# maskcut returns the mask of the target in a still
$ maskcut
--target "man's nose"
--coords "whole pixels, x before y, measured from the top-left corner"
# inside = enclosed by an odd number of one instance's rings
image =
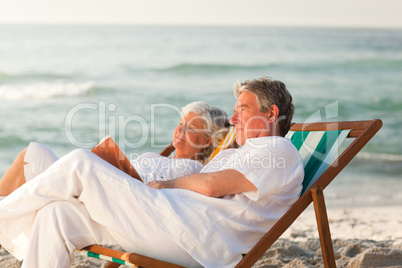
[[[236,124],[238,120],[237,119],[237,113],[236,111],[229,121],[232,125],[235,125]]]

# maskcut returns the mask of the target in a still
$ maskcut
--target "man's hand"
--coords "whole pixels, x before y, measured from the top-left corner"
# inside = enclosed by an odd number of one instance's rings
[[[175,188],[173,187],[168,187],[168,182],[172,182],[170,181],[159,181],[153,180],[146,184],[150,187],[156,189]]]

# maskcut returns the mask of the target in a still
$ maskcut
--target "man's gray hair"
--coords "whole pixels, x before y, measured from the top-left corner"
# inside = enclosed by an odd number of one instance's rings
[[[288,91],[284,83],[280,81],[271,79],[270,77],[263,77],[259,79],[247,80],[242,83],[239,82],[235,84],[234,89],[234,94],[237,99],[242,92],[249,92],[256,96],[256,99],[259,106],[260,112],[268,112],[271,106],[275,104],[279,109],[279,113],[278,120],[280,131],[281,136],[285,136],[289,130],[291,125],[291,121],[293,116],[294,110],[294,106],[292,102],[292,96]]]
[[[193,102],[183,107],[182,110],[183,115],[185,116],[192,112],[199,115],[204,120],[205,124],[205,134],[206,138],[212,138],[211,144],[207,147],[203,149],[203,153],[205,158],[209,156],[219,145],[220,143],[225,137],[228,131],[228,127],[230,126],[227,113],[219,108],[212,106],[207,103],[203,101],[196,101],[198,102]]]

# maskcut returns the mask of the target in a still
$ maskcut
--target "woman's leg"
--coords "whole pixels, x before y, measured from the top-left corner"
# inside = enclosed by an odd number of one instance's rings
[[[6,196],[22,185],[26,182],[24,172],[24,165],[27,164],[24,160],[27,149],[26,147],[16,158],[13,163],[10,167],[6,172],[0,181],[0,196]]]
[[[16,158],[11,166],[6,172],[3,177],[0,181],[0,196],[6,196],[18,188],[26,182],[30,180],[40,174],[56,161],[59,159],[49,148],[44,145],[35,142],[31,142],[28,147],[21,152]]]
[[[159,257],[169,261],[179,261],[186,265],[196,263],[184,250],[164,233],[153,219],[149,217],[135,196],[144,191],[150,194],[149,199],[156,197],[151,192],[160,194],[158,190],[152,189],[109,164],[87,150],[78,149],[62,158],[39,176],[18,189],[8,197],[0,202],[0,241],[7,250],[19,259],[25,258],[35,263],[35,256],[42,256],[49,263],[54,262],[61,267],[70,263],[69,257],[73,248],[84,246],[81,242],[87,243],[86,239],[73,240],[74,235],[65,235],[66,229],[69,233],[71,221],[65,224],[64,220],[73,220],[77,217],[70,213],[64,214],[67,219],[53,211],[45,213],[51,205],[66,201],[74,207],[78,204],[84,204],[85,209],[91,220],[106,228],[108,232],[120,246],[126,249],[135,251],[141,254],[147,253],[152,257]],[[38,252],[34,245],[35,241],[43,240],[52,239],[70,245],[57,253],[64,256],[63,260],[52,260],[53,255]],[[54,226],[49,228],[51,235],[46,234],[47,227],[41,230],[41,226]],[[45,225],[46,220],[56,220]],[[57,215],[57,217],[50,219],[51,215]],[[83,237],[89,232],[82,232]],[[86,220],[84,218],[81,224],[85,224]],[[160,244],[161,239],[164,243]],[[43,209],[42,213],[38,213]]]

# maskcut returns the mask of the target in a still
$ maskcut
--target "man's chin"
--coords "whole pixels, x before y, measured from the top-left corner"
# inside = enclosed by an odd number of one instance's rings
[[[172,143],[172,144],[175,148],[180,147],[181,140],[174,140]]]
[[[236,143],[239,145],[243,146],[245,142],[245,140],[240,136],[236,136]]]

